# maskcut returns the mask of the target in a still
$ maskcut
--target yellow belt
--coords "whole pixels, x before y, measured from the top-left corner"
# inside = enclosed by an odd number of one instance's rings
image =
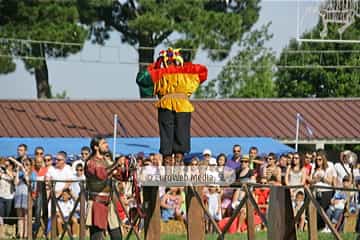
[[[174,98],[187,99],[189,98],[187,94],[185,93],[170,93],[163,96],[160,96],[160,100],[164,100],[170,98]]]

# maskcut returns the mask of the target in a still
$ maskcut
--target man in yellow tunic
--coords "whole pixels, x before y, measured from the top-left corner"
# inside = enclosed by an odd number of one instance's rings
[[[190,135],[191,113],[195,110],[189,99],[192,93],[195,92],[199,85],[205,81],[207,77],[207,69],[204,65],[196,64],[189,62],[183,63],[179,49],[174,49],[170,48],[165,51],[161,51],[157,61],[147,67],[147,72],[138,75],[137,80],[140,87],[147,86],[148,91],[152,88],[153,92],[159,99],[155,105],[158,109],[158,121],[160,133],[160,152],[163,156],[165,161],[170,158],[173,154],[182,154],[190,152]],[[149,79],[151,80],[152,85],[150,84]]]

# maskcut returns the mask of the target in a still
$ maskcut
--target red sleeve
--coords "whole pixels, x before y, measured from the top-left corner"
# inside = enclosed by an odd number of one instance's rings
[[[155,68],[155,64],[151,64],[146,68],[149,73],[153,82],[154,83],[158,82],[165,74],[182,74],[180,73],[187,74],[198,74],[200,82],[201,83],[202,83],[207,79],[208,71],[207,67],[203,65],[199,64],[194,64],[190,62],[184,63],[183,67],[174,66],[170,66],[167,68],[158,68],[160,69]]]
[[[96,164],[96,162],[92,160],[89,160],[86,165],[86,168],[87,174],[95,176],[99,179],[102,180],[106,180],[108,175],[105,167],[98,164]]]

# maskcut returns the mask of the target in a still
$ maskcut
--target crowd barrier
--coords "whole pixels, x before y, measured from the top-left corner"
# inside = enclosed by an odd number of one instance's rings
[[[241,189],[245,194],[239,204],[234,210],[229,220],[222,231],[205,206],[199,193],[200,187],[186,186],[187,202],[188,217],[187,232],[188,239],[199,239],[199,234],[205,234],[205,229],[200,225],[188,226],[195,211],[200,211],[195,205],[200,206],[202,214],[206,215],[210,222],[213,226],[217,235],[217,239],[223,240],[231,225],[244,206],[246,207],[247,233],[248,240],[255,240],[254,210],[259,215],[263,223],[267,229],[268,239],[296,239],[296,233],[295,224],[300,218],[303,213],[308,209],[308,239],[314,240],[318,240],[317,217],[317,212],[330,230],[335,239],[342,240],[337,228],[332,224],[325,211],[317,200],[314,192],[318,189],[322,189],[359,192],[359,189],[349,188],[330,187],[310,185],[306,186],[301,185],[295,186],[280,186],[252,183],[234,183],[227,187]],[[55,194],[54,185],[58,182],[79,182],[80,186],[80,193],[70,214],[69,220],[74,214],[80,203],[80,220],[79,239],[84,240],[86,236],[85,212],[87,196],[85,185],[86,181],[62,181],[48,180],[47,183],[50,188],[50,194],[46,201],[51,202],[50,216],[51,226],[50,239],[57,239],[56,218],[56,212],[58,207],[60,215],[64,218],[63,214],[60,209],[58,200]],[[145,214],[149,216],[145,222],[145,238],[160,239],[160,229],[156,228],[151,233],[147,232],[151,227],[148,222],[160,223],[160,214],[153,214],[156,210],[154,206],[159,206],[159,198],[154,196],[158,195],[157,187],[143,187],[143,194],[152,193],[153,198],[157,201],[151,209],[145,209]],[[266,187],[270,188],[270,197],[267,217],[262,213],[251,191],[255,188],[262,188]],[[301,189],[305,192],[305,202],[294,217],[290,197],[290,189]],[[137,227],[142,217],[138,215],[130,221],[130,228],[123,239],[129,239],[133,233],[138,240],[142,239]],[[32,197],[28,197],[28,229],[31,230],[33,223],[33,201]],[[125,210],[126,209],[118,191],[113,185],[112,204],[116,207],[117,200]],[[66,233],[68,233],[68,238],[72,239],[70,232],[69,221],[64,221],[63,228],[64,230],[59,238],[63,239]],[[41,223],[44,233],[47,226],[46,220]],[[28,186],[29,196],[31,196],[32,188],[31,182]],[[196,203],[191,210],[191,200]],[[129,212],[125,211],[127,218],[130,219]],[[28,234],[28,239],[33,239],[32,234]],[[44,204],[43,208],[47,208],[49,204]],[[200,215],[196,218],[204,217]]]

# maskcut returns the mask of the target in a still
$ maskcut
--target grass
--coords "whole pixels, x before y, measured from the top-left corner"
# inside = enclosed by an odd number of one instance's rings
[[[162,234],[161,236],[161,240],[182,240],[187,239],[186,235],[180,234]],[[248,234],[245,233],[241,234],[226,234],[225,237],[226,240],[247,240],[247,235]],[[334,237],[333,237],[331,233],[319,233],[318,236],[318,240],[331,240],[336,238]],[[357,235],[354,233],[348,233],[344,234],[341,234],[343,240],[355,240]],[[258,232],[257,231],[255,240],[267,240],[267,233],[265,232]],[[307,232],[302,232],[304,233],[297,233],[297,239],[300,240],[307,240],[308,238]],[[206,240],[216,240],[218,236],[214,235],[206,235]],[[129,239],[134,240],[137,238],[133,236]]]
[[[187,239],[185,234],[161,234],[161,240],[183,240]],[[225,240],[247,240],[247,236],[246,232],[241,234],[226,234],[225,236]],[[331,233],[319,233],[318,236],[318,240],[331,240],[336,238],[334,237],[333,237]],[[345,234],[341,234],[342,239],[345,240],[356,240],[356,233],[349,233]],[[255,238],[257,240],[267,240],[267,233],[265,232],[257,232]],[[297,240],[306,240],[308,239],[307,232],[302,232],[304,233],[297,233]],[[215,240],[217,239],[217,235],[206,235],[206,240]],[[137,240],[137,239],[134,234],[130,238],[130,240]],[[144,237],[142,233],[140,238],[144,239]],[[65,237],[63,239],[67,240],[71,238]],[[125,239],[125,236],[123,236],[123,239]],[[89,240],[88,236],[86,239]],[[107,238],[105,239],[109,239],[111,238]]]
[[[182,233],[178,233],[168,234],[162,233],[161,236],[161,240],[183,240],[187,239],[186,234]],[[246,233],[242,233],[240,234],[226,234],[225,237],[226,240],[247,240],[247,235]],[[334,237],[333,237],[331,233],[327,233],[319,232],[318,235],[318,240],[331,240],[336,238]],[[343,240],[356,240],[357,236],[360,236],[355,233],[341,233],[341,236]],[[258,240],[267,240],[267,232],[256,232],[255,239]],[[306,232],[298,232],[297,235],[297,240],[307,240],[308,238],[308,233]],[[208,234],[205,239],[208,240],[215,240],[217,239],[217,235],[213,234],[215,235]],[[137,240],[134,234],[132,234],[130,238],[132,240]],[[142,239],[144,239],[143,232],[140,234]],[[71,238],[65,237],[64,238],[65,240],[69,239]],[[125,235],[124,233],[123,239],[125,239]],[[85,239],[89,239],[88,237]],[[109,239],[111,238],[106,238]]]

